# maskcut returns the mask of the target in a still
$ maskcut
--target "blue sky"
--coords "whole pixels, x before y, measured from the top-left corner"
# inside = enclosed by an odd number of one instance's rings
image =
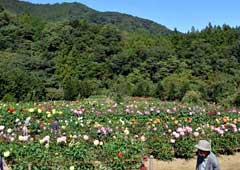
[[[179,31],[186,32],[193,26],[197,29],[203,29],[210,21],[214,25],[218,25],[227,24],[233,26],[240,26],[240,14],[239,10],[240,4],[240,0],[24,0],[34,3],[47,3],[54,4],[52,3],[73,2],[79,2],[84,4],[96,10],[101,11],[112,11],[130,14],[130,15],[137,16],[142,18],[149,19],[166,26],[171,29],[177,28]]]

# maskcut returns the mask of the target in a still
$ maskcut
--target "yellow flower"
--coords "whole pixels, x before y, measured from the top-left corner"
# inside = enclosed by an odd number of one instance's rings
[[[70,166],[70,170],[74,170],[75,169],[74,166]]]
[[[216,119],[216,121],[219,125],[220,124],[220,120],[218,119]]]
[[[99,140],[94,140],[94,142],[93,142],[95,146],[99,145]]]
[[[34,108],[30,108],[28,111],[31,113],[35,111],[35,109]]]
[[[178,120],[175,120],[174,123],[176,126],[178,124]]]
[[[56,113],[56,109],[53,109],[52,112],[52,114],[55,114]]]
[[[124,131],[125,135],[128,135],[129,133],[129,131],[127,127]]]
[[[20,135],[19,138],[18,136],[19,141],[23,141],[24,139],[24,137]]]
[[[101,127],[101,123],[100,125],[97,121],[96,123],[95,121],[94,128],[98,128]]]
[[[43,111],[40,109],[38,109],[38,113],[41,113]]]
[[[45,143],[45,148],[49,148],[49,143],[47,143],[46,145]]]
[[[3,153],[4,157],[9,157],[10,153],[9,151],[6,151]]]

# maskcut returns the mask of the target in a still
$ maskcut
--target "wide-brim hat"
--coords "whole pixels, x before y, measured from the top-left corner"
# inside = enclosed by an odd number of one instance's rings
[[[211,144],[206,140],[200,140],[197,145],[195,145],[196,148],[203,151],[211,151]]]

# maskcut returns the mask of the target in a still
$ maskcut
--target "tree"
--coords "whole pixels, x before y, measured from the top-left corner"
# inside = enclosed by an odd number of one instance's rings
[[[71,77],[67,77],[67,79],[66,77],[63,83],[65,84],[63,84],[64,98],[66,100],[75,100],[79,95],[79,82],[78,80]]]
[[[152,82],[151,80],[145,79],[146,80],[142,79],[138,81],[135,85],[133,93],[133,96],[148,97],[153,96],[153,94],[155,91],[155,87]]]
[[[82,98],[87,98],[91,96],[91,95],[95,95],[96,94],[99,87],[99,82],[95,79],[84,79],[86,80],[81,80],[79,83],[79,96]]]

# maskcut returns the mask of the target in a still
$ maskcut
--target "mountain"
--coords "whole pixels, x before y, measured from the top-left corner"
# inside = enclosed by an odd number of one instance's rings
[[[84,19],[90,22],[101,24],[111,24],[115,25],[122,30],[129,31],[144,30],[153,34],[169,35],[173,32],[166,27],[162,25],[156,23],[150,20],[140,18],[129,15],[116,12],[100,12],[90,8],[80,3],[72,3],[52,4],[54,5],[46,4],[33,4],[28,2],[15,0],[0,0],[0,5],[5,9],[16,14],[21,14],[26,13],[51,21],[56,21],[68,19]]]

